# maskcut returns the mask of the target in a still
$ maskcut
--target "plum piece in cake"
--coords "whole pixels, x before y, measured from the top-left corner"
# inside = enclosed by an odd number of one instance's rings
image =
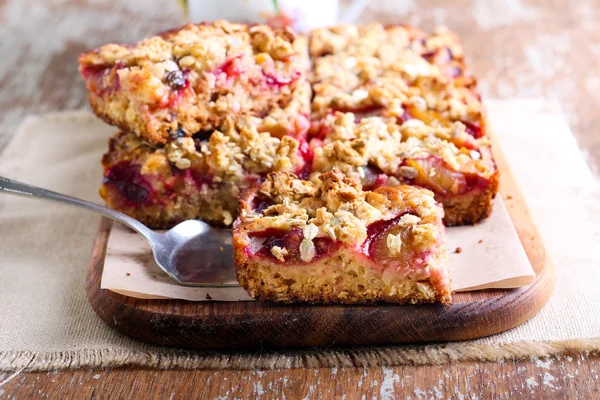
[[[233,227],[235,261],[239,283],[256,299],[283,302],[339,303],[351,304],[375,302],[412,303],[451,303],[451,291],[448,270],[448,252],[444,234],[443,210],[435,201],[430,191],[415,187],[379,188],[372,192],[363,191],[360,182],[335,170],[321,175],[315,182],[301,180],[291,173],[271,173],[261,185],[248,190],[241,196],[239,216]]]
[[[164,143],[180,136],[192,136],[198,132],[219,129],[227,118],[234,119],[243,114],[261,117],[268,116],[273,109],[277,110],[275,115],[271,115],[272,123],[282,122],[283,126],[275,127],[280,130],[293,129],[297,118],[306,120],[310,107],[310,86],[306,78],[309,65],[306,37],[298,36],[289,29],[272,29],[266,26],[250,26],[220,21],[210,23],[192,24],[144,40],[135,45],[108,44],[79,56],[79,68],[89,91],[89,101],[95,113],[106,121],[126,131],[135,133],[152,144]]]
[[[378,117],[364,118],[357,122],[353,113],[337,113],[325,119],[322,137],[311,142],[314,156],[312,166],[314,179],[321,173],[336,168],[347,175],[361,180],[363,186],[370,189],[382,186],[395,186],[406,184],[424,187],[434,192],[436,200],[444,205],[446,226],[476,223],[491,213],[494,198],[498,190],[498,172],[492,157],[489,138],[474,139],[467,131],[464,124],[457,122],[448,127],[432,127],[416,119],[411,119],[399,125]]]
[[[169,228],[184,220],[198,218],[217,225],[230,225],[236,217],[239,193],[262,179],[271,171],[282,171],[299,172],[304,169],[305,161],[301,140],[287,135],[279,138],[258,130],[262,120],[249,117],[240,117],[235,124],[226,124],[220,131],[202,132],[192,137],[181,137],[161,146],[154,146],[142,140],[135,134],[121,132],[110,139],[108,153],[103,157],[104,180],[100,193],[109,207],[122,211],[153,228]]]

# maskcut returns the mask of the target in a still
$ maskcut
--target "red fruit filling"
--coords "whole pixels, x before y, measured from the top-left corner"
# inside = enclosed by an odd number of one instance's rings
[[[312,162],[313,156],[313,149],[312,149],[304,136],[301,136],[297,138],[297,139],[299,143],[299,151],[304,161],[304,162],[308,164]]]
[[[311,121],[311,125],[308,134],[309,138],[312,139],[324,140],[332,131],[332,127],[324,123],[320,120],[314,120],[316,121]]]
[[[225,73],[226,78],[231,78],[236,77],[242,74],[244,70],[241,60],[244,54],[240,54],[226,60],[224,63],[214,69],[212,73],[218,76]]]
[[[432,51],[427,52],[420,55],[424,58],[424,59],[431,63],[442,64],[448,63],[454,59],[453,55],[450,49],[446,47],[440,49]]]
[[[475,189],[484,189],[490,184],[488,180],[476,174],[453,171],[449,165],[442,159],[436,156],[431,156],[424,158],[412,159],[408,159],[403,162],[403,165],[412,167],[417,170],[416,178],[407,180],[412,184],[415,184],[429,189],[442,196],[463,194]]]
[[[252,210],[258,213],[261,213],[267,208],[274,204],[274,203],[271,199],[258,195],[260,196],[255,196],[252,200]]]
[[[396,123],[400,124],[400,125],[410,119],[414,118],[410,111],[405,104],[402,107],[402,115],[396,117]]]
[[[478,150],[480,149],[479,145],[475,140],[475,139],[470,136],[467,137],[467,138],[463,140],[462,138],[450,138],[448,141],[452,143],[458,148],[465,148],[471,150]]]
[[[306,115],[300,114],[298,115],[297,115],[294,121],[294,129],[293,136],[299,135],[303,135],[308,132],[308,131],[311,127],[311,123],[309,119]]]
[[[372,190],[379,187],[388,185],[389,177],[378,167],[370,164],[363,167],[364,177],[362,178],[362,182],[364,190]]]
[[[281,76],[272,71],[267,71],[263,69],[262,74],[263,72],[265,83],[270,87],[279,89],[288,85],[289,85],[297,80],[301,77],[301,73],[298,71],[294,71],[291,76]]]
[[[154,190],[156,194],[153,199],[153,204],[160,204],[166,206],[175,199],[179,197],[184,196],[188,193],[190,187],[200,192],[209,187],[214,190],[220,183],[214,183],[212,175],[203,173],[192,168],[182,169],[177,168],[174,163],[170,163],[171,171],[171,175],[165,178],[159,174],[154,175],[153,178],[159,180],[163,185],[159,191]]]
[[[466,132],[468,133],[472,136],[477,139],[483,137],[483,133],[481,127],[478,125],[465,121],[459,121],[464,124],[466,128]]]
[[[125,68],[125,64],[123,62],[119,62],[113,65],[108,64],[81,66],[80,68],[80,72],[82,76],[86,81],[87,86],[90,91],[99,95],[108,95],[114,92],[120,88],[119,76],[116,71],[120,69]]]
[[[452,78],[456,78],[460,77],[464,75],[463,69],[457,66],[449,66],[445,68],[444,67],[444,72],[447,77]]]
[[[140,172],[140,166],[123,161],[108,169],[105,174],[104,184],[114,189],[118,194],[124,206],[129,206],[143,204],[150,202],[153,198],[155,194],[151,183]]]
[[[424,266],[427,260],[427,256],[432,253],[429,251],[417,253],[412,250],[412,226],[399,226],[398,223],[403,216],[410,213],[403,213],[390,220],[381,220],[370,224],[367,228],[367,238],[363,243],[361,249],[364,255],[368,257],[380,266],[393,267],[397,270],[406,269],[414,269]],[[387,240],[389,234],[396,235],[400,235],[402,245],[397,253],[393,253],[387,245]]]
[[[276,246],[287,250],[285,257],[285,263],[299,264],[306,263],[301,259],[300,246],[304,237],[301,229],[296,228],[289,230],[270,228],[264,231],[250,233],[249,237],[252,243],[246,250],[248,255],[269,258],[276,262],[281,263],[271,252],[271,249]],[[335,249],[339,247],[339,242],[326,238],[314,238],[312,241],[315,247],[315,255],[311,261],[315,261],[332,253]]]

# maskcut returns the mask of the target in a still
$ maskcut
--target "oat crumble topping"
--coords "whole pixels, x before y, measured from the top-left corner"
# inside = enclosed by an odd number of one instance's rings
[[[436,204],[431,191],[408,186],[394,189],[383,188],[372,192],[364,191],[358,180],[334,170],[320,175],[315,182],[304,181],[289,172],[271,173],[260,187],[259,194],[275,203],[261,212],[251,209],[243,209],[241,217],[247,231],[260,231],[268,228],[289,229],[298,228],[302,230],[304,238],[300,248],[302,256],[308,260],[314,257],[314,245],[311,241],[317,237],[325,237],[352,245],[359,245],[366,239],[368,226],[373,222],[390,219],[402,214],[400,223],[403,227],[413,225],[413,239],[418,249],[425,249],[435,244],[439,239],[437,223],[443,216],[443,210]],[[398,239],[388,237],[388,244],[393,247],[397,245]]]
[[[399,26],[385,27],[377,22],[362,26],[346,25],[317,29],[311,33],[310,52],[314,59],[314,67],[311,79],[315,95],[312,106],[315,114],[322,117],[333,111],[357,111],[381,108],[379,114],[404,120],[406,110],[413,114],[426,113],[415,117],[430,121],[437,120],[445,124],[461,120],[480,124],[484,112],[478,95],[474,90],[475,81],[465,68],[463,51],[458,37],[446,28],[439,28],[430,36],[412,27]]]
[[[386,123],[384,119],[377,117],[364,118],[356,123],[353,113],[337,113],[327,118],[332,130],[323,141],[324,145],[314,150],[313,170],[325,172],[335,168],[347,175],[358,178],[365,178],[365,167],[376,167],[384,173],[402,178],[412,179],[416,177],[417,171],[414,167],[402,165],[404,160],[424,158],[432,156],[439,157],[456,171],[481,174],[483,176],[489,176],[496,170],[492,160],[482,160],[479,152],[457,147],[447,140],[453,137],[457,138],[466,135],[463,125],[458,122],[449,128],[428,126],[421,122],[415,123],[410,120],[400,125]],[[488,143],[488,139],[478,139],[481,145]],[[313,177],[319,173],[314,172]]]
[[[93,109],[101,117],[125,130],[134,132],[153,144],[166,143],[175,133],[192,137],[197,131],[220,129],[225,120],[244,114],[264,116],[274,109],[286,109],[286,115],[294,112],[306,115],[309,111],[310,89],[306,76],[309,66],[307,40],[288,29],[272,29],[264,25],[250,26],[220,20],[209,23],[191,24],[142,41],[133,46],[116,44],[109,44],[81,55],[79,59],[81,73],[86,80]],[[281,118],[274,115],[266,122],[282,130],[290,127],[280,127]]]
[[[218,182],[236,182],[244,179],[249,175],[258,175],[273,171],[294,171],[302,167],[304,161],[298,151],[299,145],[298,141],[290,136],[276,137],[266,132],[259,132],[260,119],[249,117],[241,117],[234,123],[227,123],[221,131],[213,131],[208,140],[197,142],[191,137],[182,137],[170,142],[162,148],[154,148],[133,134],[125,134],[121,141],[121,151],[132,161],[141,165],[141,173],[145,175],[160,174],[166,175],[171,163],[181,170],[192,169],[200,171],[208,179]]]

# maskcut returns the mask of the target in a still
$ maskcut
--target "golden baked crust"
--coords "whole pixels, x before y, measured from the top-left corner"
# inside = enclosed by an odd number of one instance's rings
[[[450,283],[447,268],[447,248],[444,237],[443,210],[436,204],[430,191],[414,187],[380,188],[372,192],[363,191],[360,182],[335,170],[321,175],[315,182],[300,180],[294,174],[280,172],[269,174],[261,186],[250,189],[241,197],[239,216],[233,226],[234,254],[239,283],[254,297],[261,300],[354,303],[385,301],[398,303],[451,302]]]
[[[305,75],[309,67],[306,37],[296,35],[291,29],[272,29],[263,25],[251,26],[221,21],[211,23],[191,24],[144,40],[133,46],[108,44],[79,56],[80,71],[86,82],[89,92],[89,101],[95,113],[109,123],[136,134],[152,144],[160,144],[181,136],[191,136],[200,131],[220,129],[226,119],[234,119],[243,114],[263,117],[270,113],[276,130],[286,130],[293,126],[298,115],[306,117],[309,113],[310,87]]]
[[[487,187],[483,190],[456,196],[443,198],[441,202],[444,208],[444,221],[446,226],[473,225],[490,216],[492,211],[493,201],[498,191],[499,183],[499,174],[497,169],[490,178]]]

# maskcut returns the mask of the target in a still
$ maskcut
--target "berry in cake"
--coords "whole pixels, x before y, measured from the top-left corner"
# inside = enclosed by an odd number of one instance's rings
[[[321,175],[313,182],[298,179],[294,174],[282,172],[269,174],[262,184],[246,191],[240,199],[240,212],[233,229],[235,261],[239,283],[256,299],[283,302],[341,303],[351,304],[374,302],[413,303],[451,302],[451,291],[448,270],[448,252],[444,234],[443,210],[435,201],[431,192],[417,187],[405,186],[364,191],[359,181],[338,171],[332,171]]]
[[[201,132],[192,137],[183,136],[171,141],[165,145],[153,146],[132,133],[118,133],[109,141],[109,151],[103,158],[104,180],[100,193],[109,207],[122,211],[153,228],[168,228],[188,219],[200,219],[218,225],[230,225],[237,215],[238,197],[241,191],[264,179],[267,173],[274,171],[302,172],[306,164],[299,139],[286,135],[280,138],[259,130],[264,120],[252,117],[241,117],[234,123],[226,123],[220,131]]]
[[[108,44],[79,56],[80,71],[87,84],[90,104],[99,117],[127,132],[133,132],[151,144],[162,144],[181,136],[191,137],[199,132],[219,129],[227,119],[234,119],[241,115],[250,115],[270,119],[271,129],[281,135],[295,131],[294,121],[298,118],[306,119],[310,110],[311,89],[306,77],[309,66],[306,38],[295,34],[290,28],[274,29],[262,25],[252,26],[216,21],[211,23],[191,24],[144,40],[134,45]]]
[[[336,169],[348,176],[358,178],[366,189],[371,189],[384,186],[394,187],[405,184],[423,187],[434,192],[436,200],[444,205],[446,226],[476,223],[491,214],[492,200],[498,191],[498,173],[491,155],[489,139],[474,139],[463,124],[457,121],[449,127],[432,127],[417,119],[411,119],[399,125],[379,117],[364,118],[357,122],[353,113],[337,113],[325,119],[322,126],[324,134],[311,142],[313,149],[312,177],[317,180],[320,173]]]

